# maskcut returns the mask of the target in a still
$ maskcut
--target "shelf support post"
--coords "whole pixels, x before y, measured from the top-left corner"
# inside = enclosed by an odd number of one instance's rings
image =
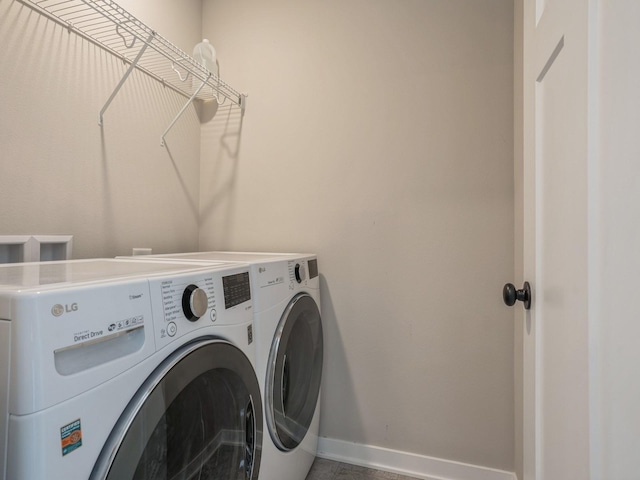
[[[246,103],[247,95],[245,94],[240,94],[239,99],[239,104],[241,111],[241,116],[244,116],[245,111],[246,107]]]
[[[149,45],[152,39],[155,37],[156,33],[154,30],[149,36],[133,61],[124,75],[119,82],[110,96],[101,110],[99,114],[99,119],[98,123],[101,128],[103,125],[103,116],[105,112],[117,94],[124,83],[135,68],[138,62],[142,56],[144,52]]]
[[[182,108],[170,124],[165,130],[161,137],[161,146],[165,146],[165,136],[174,125],[188,107],[193,101],[207,83],[211,75],[210,71],[207,78],[197,89]]]

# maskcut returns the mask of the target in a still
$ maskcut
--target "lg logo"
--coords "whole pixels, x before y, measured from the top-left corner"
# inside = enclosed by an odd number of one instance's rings
[[[54,316],[58,317],[66,313],[74,312],[78,310],[78,304],[76,303],[72,303],[71,305],[65,304],[64,306],[60,304],[56,304],[51,308],[51,312]]]

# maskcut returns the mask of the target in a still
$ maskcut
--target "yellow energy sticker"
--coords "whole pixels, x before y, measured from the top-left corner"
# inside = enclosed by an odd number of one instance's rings
[[[82,436],[81,423],[80,418],[60,428],[61,441],[62,455],[64,456],[82,446]]]

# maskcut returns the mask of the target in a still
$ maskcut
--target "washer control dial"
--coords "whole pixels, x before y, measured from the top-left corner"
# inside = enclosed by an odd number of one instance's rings
[[[196,285],[192,284],[187,286],[183,293],[182,300],[182,306],[184,314],[189,321],[195,322],[206,313],[208,306],[208,298],[206,292]]]
[[[305,280],[306,280],[306,271],[303,265],[302,265],[298,263],[295,266],[295,277],[297,282],[300,283]]]

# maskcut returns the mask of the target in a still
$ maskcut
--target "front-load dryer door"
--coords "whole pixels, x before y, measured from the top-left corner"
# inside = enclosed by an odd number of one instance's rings
[[[262,410],[258,381],[251,363],[239,349],[222,340],[202,339],[177,350],[158,367],[137,392],[121,416],[104,447],[89,480],[167,480],[171,479],[200,480],[226,479],[233,480],[254,480],[258,479],[262,441]]]
[[[320,391],[323,357],[323,336],[320,312],[313,298],[304,292],[295,296],[284,311],[275,333],[269,357],[266,380],[266,417],[270,434],[276,446],[283,451],[288,451],[297,447],[306,435],[314,415]]]

